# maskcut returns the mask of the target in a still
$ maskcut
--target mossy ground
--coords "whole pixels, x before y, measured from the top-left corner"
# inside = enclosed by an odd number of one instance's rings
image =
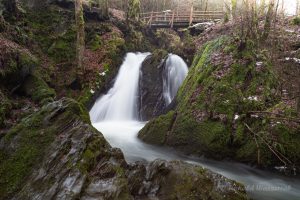
[[[171,121],[167,114],[149,122],[140,133],[140,137],[148,142],[156,144],[164,144],[182,149],[188,153],[198,154],[219,159],[229,158],[266,167],[277,165],[300,165],[299,156],[294,156],[298,154],[299,144],[299,125],[291,127],[286,121],[274,118],[273,114],[269,115],[256,113],[272,112],[279,104],[284,104],[278,94],[279,80],[271,61],[265,53],[255,48],[250,41],[242,51],[238,50],[238,46],[231,37],[222,37],[206,43],[195,56],[191,69],[176,98],[178,104],[175,110],[177,116],[172,127],[172,132],[167,129]],[[284,117],[296,117],[295,107],[285,106]],[[287,158],[284,163],[272,152],[274,149]],[[167,138],[163,143],[161,138]]]

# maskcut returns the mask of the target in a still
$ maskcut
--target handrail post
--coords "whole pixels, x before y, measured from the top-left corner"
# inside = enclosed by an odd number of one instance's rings
[[[173,11],[171,22],[171,28],[173,28],[174,23],[175,11]]]
[[[148,24],[150,27],[151,27],[153,15],[153,11],[152,10]]]
[[[189,23],[189,25],[190,27],[193,21],[193,4],[191,7],[190,18]]]

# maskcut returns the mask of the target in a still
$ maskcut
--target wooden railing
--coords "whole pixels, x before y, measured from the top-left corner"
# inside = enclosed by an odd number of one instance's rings
[[[194,11],[192,7],[190,12],[186,12],[172,11],[152,12],[145,13],[141,13],[141,20],[145,22],[147,25],[151,26],[157,24],[162,23],[170,25],[172,29],[174,25],[176,23],[186,23],[189,27],[193,23],[197,23],[201,22],[206,21],[221,19],[225,16],[224,15],[223,11]]]

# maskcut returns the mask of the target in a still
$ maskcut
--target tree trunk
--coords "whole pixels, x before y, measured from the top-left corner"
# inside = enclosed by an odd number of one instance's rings
[[[76,0],[75,3],[75,17],[77,33],[76,52],[77,70],[78,73],[81,74],[84,72],[83,59],[84,55],[85,41],[84,23],[83,10],[82,4],[82,0]]]
[[[231,10],[232,18],[234,19],[236,15],[237,4],[237,0],[231,0]]]
[[[269,4],[268,9],[265,20],[264,29],[262,37],[262,41],[265,41],[268,37],[271,30],[272,18],[273,18],[274,6],[274,0],[271,0]]]
[[[140,0],[129,0],[128,5],[127,19],[132,19],[137,21],[139,20],[140,10]]]
[[[263,16],[265,12],[265,0],[261,0],[259,12],[259,15]]]
[[[296,5],[296,15],[299,16],[299,12],[300,0],[297,0]]]
[[[101,9],[102,15],[104,18],[108,18],[108,13],[109,15],[108,10],[108,0],[98,0],[98,7]]]

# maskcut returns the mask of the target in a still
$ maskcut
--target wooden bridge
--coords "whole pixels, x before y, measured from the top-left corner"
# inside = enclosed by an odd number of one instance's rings
[[[224,12],[222,11],[194,11],[192,6],[190,12],[182,11],[184,12],[179,12],[178,9],[176,11],[166,10],[168,11],[157,12],[141,13],[141,17],[140,19],[145,22],[148,26],[155,28],[186,28],[194,24],[211,21],[215,21],[220,20],[224,18]]]

